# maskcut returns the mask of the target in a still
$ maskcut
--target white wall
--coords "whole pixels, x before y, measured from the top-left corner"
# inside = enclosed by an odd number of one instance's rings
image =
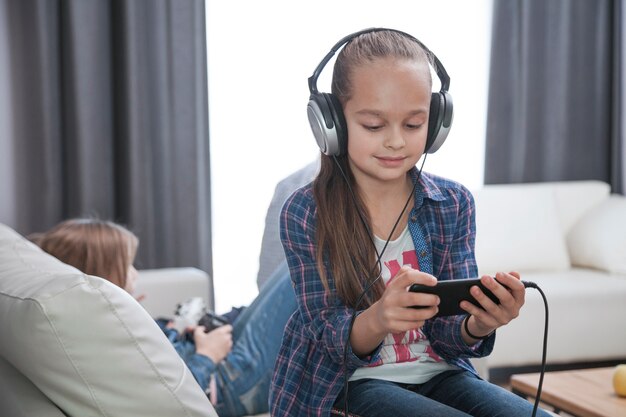
[[[369,0],[338,1],[322,0],[307,4],[287,0],[237,1],[207,0],[207,29],[212,181],[214,279],[217,311],[222,312],[234,305],[248,304],[257,294],[256,277],[265,212],[278,181],[315,158],[318,152],[306,118],[306,106],[309,94],[306,81],[321,59],[339,39],[348,34],[367,27],[389,27],[405,31],[417,37],[437,55],[450,75],[455,114],[453,128],[444,146],[426,160],[425,170],[460,181],[472,188],[483,184],[483,175],[488,69],[491,22],[491,0],[388,0],[384,2]],[[330,92],[331,61],[322,74],[318,86],[321,91]]]

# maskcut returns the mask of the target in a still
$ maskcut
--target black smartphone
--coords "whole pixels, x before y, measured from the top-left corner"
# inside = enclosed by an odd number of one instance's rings
[[[463,314],[467,314],[466,311],[460,308],[460,302],[464,300],[482,308],[475,298],[470,293],[470,288],[475,285],[479,287],[494,303],[499,304],[500,302],[498,298],[480,282],[480,279],[464,279],[440,281],[434,286],[428,286],[420,284],[414,284],[410,286],[409,291],[439,295],[440,299],[439,309],[437,314],[433,317],[438,317]],[[421,306],[413,306],[413,308],[424,308]]]

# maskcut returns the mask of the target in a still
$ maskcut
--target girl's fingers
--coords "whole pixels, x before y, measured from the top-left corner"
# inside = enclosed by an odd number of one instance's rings
[[[483,307],[481,308],[465,301],[461,303],[461,307],[470,314],[474,315],[477,321],[486,326],[495,328],[507,324],[519,315],[519,310],[524,303],[525,289],[518,273],[515,272],[511,273],[497,273],[495,278],[488,276],[481,277],[482,284],[494,294],[499,299],[499,304],[491,300],[479,287],[475,286],[470,289],[471,294],[478,302]]]
[[[388,282],[388,287],[392,287],[406,288],[415,283],[420,284],[431,286],[435,285],[437,283],[437,279],[433,276],[429,274],[411,268],[404,265],[393,278]]]

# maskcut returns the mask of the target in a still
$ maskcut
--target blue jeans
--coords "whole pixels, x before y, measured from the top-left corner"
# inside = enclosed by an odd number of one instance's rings
[[[218,397],[215,409],[220,417],[231,417],[268,412],[269,387],[275,362],[282,340],[284,328],[289,318],[296,309],[295,297],[286,263],[283,263],[265,285],[257,297],[236,319],[233,326],[233,349],[223,361],[219,363],[215,374],[217,386]]]
[[[363,417],[386,417],[390,416],[401,417],[469,417],[531,417],[534,404],[498,386],[481,379],[466,370],[453,370],[441,373],[425,383],[417,385],[393,383],[389,381],[369,379],[359,380],[349,383],[348,396],[350,414]],[[344,403],[343,389],[334,407],[343,411]],[[536,417],[549,417],[550,415],[544,411],[538,408]]]

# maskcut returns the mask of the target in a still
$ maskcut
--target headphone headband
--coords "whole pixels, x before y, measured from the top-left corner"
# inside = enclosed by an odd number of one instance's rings
[[[441,83],[440,91],[448,91],[450,83],[450,78],[445,68],[434,53],[415,37],[405,32],[399,30],[387,28],[368,28],[353,33],[344,37],[336,43],[318,65],[315,69],[313,73],[308,79],[309,90],[311,94],[318,93],[317,86],[317,81],[322,71],[328,62],[344,44],[346,44],[355,38],[363,34],[382,31],[389,31],[401,34],[411,39],[417,43],[433,58],[437,75]]]

